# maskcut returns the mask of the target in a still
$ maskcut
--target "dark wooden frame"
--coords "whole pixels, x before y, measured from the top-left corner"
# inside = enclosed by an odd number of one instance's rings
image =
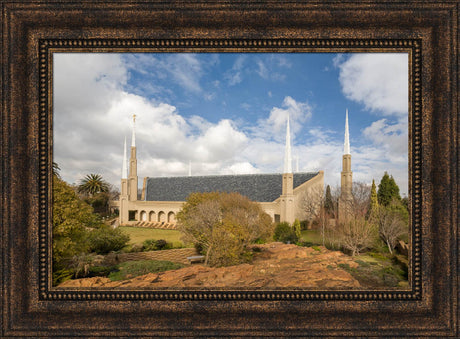
[[[454,336],[458,335],[458,98],[458,1],[433,2],[425,1],[205,1],[148,2],[134,1],[93,2],[31,1],[18,2],[2,0],[2,47],[1,176],[2,180],[1,225],[2,336],[224,336],[396,336]],[[248,291],[196,290],[157,291],[55,290],[50,285],[50,242],[52,134],[51,53],[58,51],[134,51],[166,51],[304,52],[319,51],[406,51],[410,57],[410,194],[412,213],[411,289],[407,291]]]

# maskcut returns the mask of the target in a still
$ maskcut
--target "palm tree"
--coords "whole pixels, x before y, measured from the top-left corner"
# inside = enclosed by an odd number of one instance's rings
[[[59,165],[55,162],[52,163],[53,171],[53,175],[54,175],[58,178],[60,178],[60,172],[59,174],[60,169]]]
[[[107,192],[109,191],[109,184],[105,181],[103,179],[101,175],[97,174],[89,174],[83,179],[78,187],[78,192],[81,193],[90,194],[88,195],[93,196],[98,193]]]

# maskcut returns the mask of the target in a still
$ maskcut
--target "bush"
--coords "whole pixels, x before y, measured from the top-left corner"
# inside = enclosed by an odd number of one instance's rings
[[[119,265],[118,266],[118,271],[109,274],[109,278],[113,281],[123,280],[132,278],[150,273],[155,273],[182,268],[184,265],[178,263],[174,263],[169,261],[143,260],[138,261],[133,261],[125,262]]]
[[[118,271],[117,270],[117,266],[112,266],[94,266],[89,268],[87,277],[106,277],[112,272]]]
[[[307,220],[303,220],[300,222],[301,230],[306,230],[308,229],[309,221]]]
[[[285,243],[296,243],[298,240],[297,236],[293,228],[286,222],[280,222],[275,228],[274,235],[273,237],[275,241],[279,241]]]
[[[124,234],[121,230],[112,228],[104,225],[97,229],[89,233],[88,238],[90,246],[90,250],[99,254],[105,254],[109,253],[113,251],[118,251],[125,247],[130,239],[128,235]]]
[[[170,249],[173,247],[172,244],[163,239],[156,240],[150,239],[148,239],[143,242],[143,251],[155,251],[159,250]]]
[[[238,193],[229,193],[210,192],[206,193],[193,193],[188,197],[186,202],[177,216],[178,224],[178,229],[183,235],[184,243],[193,243],[205,257],[205,264],[213,267],[227,266],[249,261],[252,257],[248,246],[257,241],[265,241],[271,239],[273,232],[273,223],[270,216],[264,212],[259,204],[252,201]]]

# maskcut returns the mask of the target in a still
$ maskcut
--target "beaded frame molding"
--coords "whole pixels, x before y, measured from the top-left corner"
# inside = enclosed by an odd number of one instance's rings
[[[41,40],[39,58],[39,91],[40,108],[39,119],[39,178],[40,194],[39,198],[40,212],[39,238],[40,268],[40,299],[63,300],[71,299],[82,300],[147,299],[160,300],[313,300],[317,299],[334,300],[421,300],[421,177],[422,173],[421,158],[421,56],[421,42],[417,40],[403,40],[299,39],[239,39],[207,39],[129,40],[99,39],[95,40],[75,39],[73,40]],[[409,190],[411,197],[411,245],[409,282],[411,287],[409,291],[400,290],[378,291],[308,291],[299,286],[293,293],[285,289],[277,290],[206,290],[195,288],[188,290],[165,290],[153,291],[120,290],[116,291],[97,288],[86,291],[72,291],[68,289],[57,289],[50,287],[52,236],[49,231],[49,226],[52,222],[52,207],[49,203],[49,188],[51,180],[52,148],[51,144],[53,115],[52,108],[52,67],[53,53],[91,52],[96,49],[98,53],[117,52],[221,52],[272,52],[299,53],[384,52],[408,53],[411,93],[409,115],[409,127],[412,137],[410,141],[410,167],[412,175]]]
[[[345,336],[378,335],[458,336],[458,61],[458,0],[439,3],[427,1],[285,1],[178,1],[173,4],[161,1],[115,1],[109,5],[101,2],[33,1],[19,2],[0,0],[2,5],[2,66],[1,159],[2,197],[1,201],[2,299],[2,336],[250,336]],[[324,52],[400,52],[409,54],[409,193],[411,214],[409,288],[405,290],[320,291],[303,289],[243,290],[163,289],[159,290],[57,289],[51,286],[52,234],[52,101],[53,53],[67,53],[88,52],[108,53],[113,52],[209,52],[266,53],[289,52],[303,53]]]

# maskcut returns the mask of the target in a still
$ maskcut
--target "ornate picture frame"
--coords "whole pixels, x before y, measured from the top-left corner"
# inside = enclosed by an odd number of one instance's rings
[[[405,335],[428,336],[458,336],[458,86],[458,1],[438,3],[410,1],[395,3],[391,1],[341,2],[207,1],[165,3],[161,1],[145,2],[116,1],[112,3],[33,1],[19,2],[2,1],[2,111],[1,115],[2,193],[2,336],[191,336],[386,336]],[[51,233],[52,199],[50,180],[52,173],[52,54],[58,52],[127,52],[132,51],[175,52],[408,52],[410,62],[409,89],[409,197],[411,209],[411,246],[409,276],[410,290],[346,291],[268,290],[264,291],[196,290],[158,291],[75,289],[57,290],[51,286]]]

